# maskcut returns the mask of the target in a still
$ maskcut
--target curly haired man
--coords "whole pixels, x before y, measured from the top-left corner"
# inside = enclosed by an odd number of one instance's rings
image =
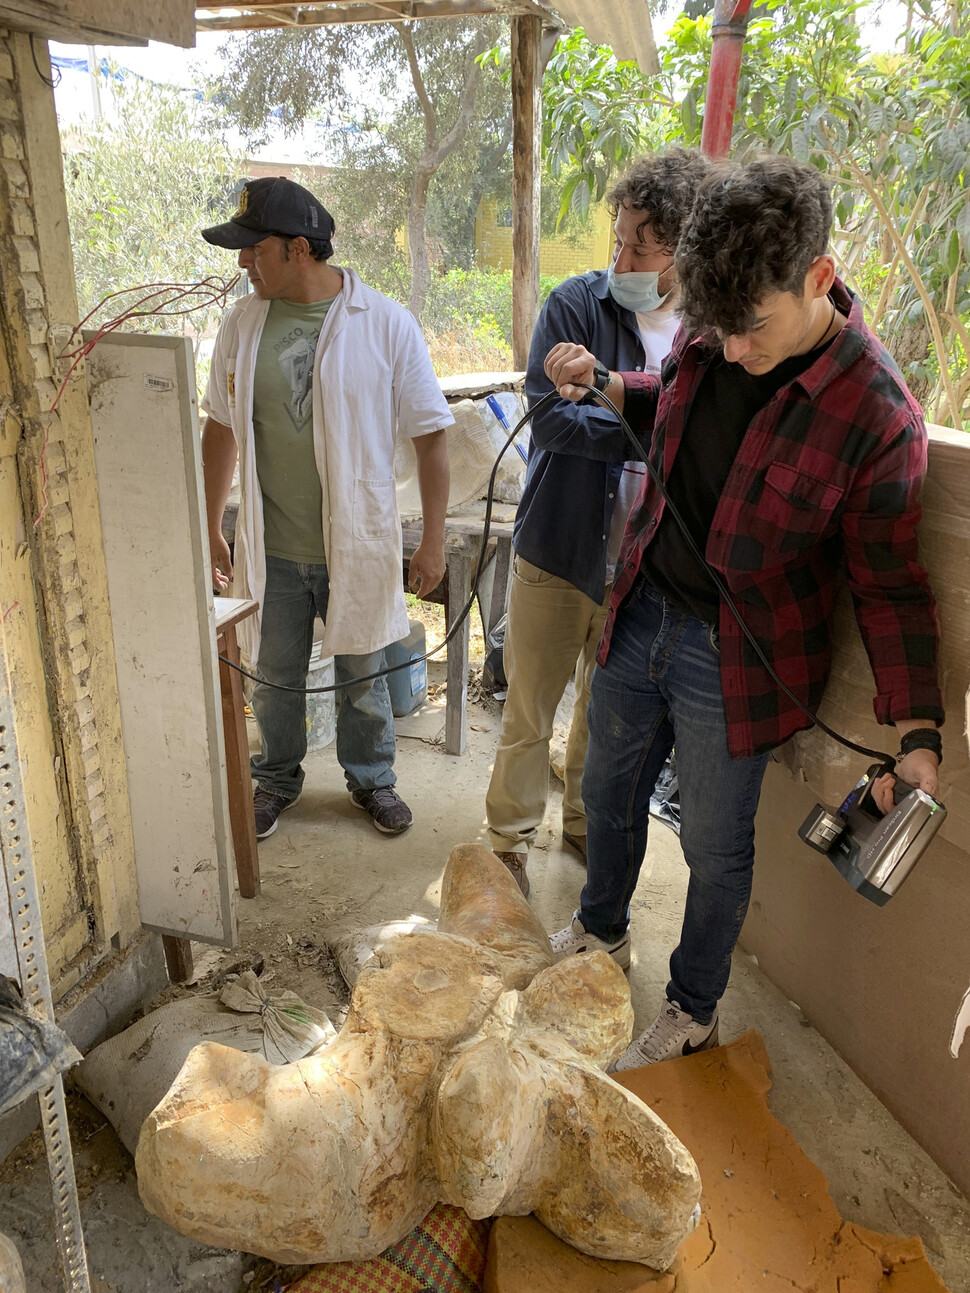
[[[876,719],[895,726],[900,739],[899,777],[935,794],[943,712],[937,680],[935,602],[917,558],[918,496],[927,460],[923,415],[885,349],[864,323],[861,305],[838,278],[828,246],[832,201],[818,171],[788,159],[769,157],[741,166],[719,166],[702,186],[676,251],[684,320],[661,376],[613,372],[610,390],[636,432],[650,438],[650,456],[698,549],[718,573],[778,677],[812,713],[821,700],[830,667],[833,605],[843,567],[874,673]],[[650,789],[675,739],[681,802],[681,840],[690,875],[680,942],[672,954],[665,1002],[657,1018],[615,1065],[625,1069],[716,1045],[719,1006],[750,895],[754,855],[754,820],[768,753],[810,722],[754,652],[652,480],[646,477],[626,527],[591,693],[588,754],[582,785],[587,817],[588,879],[571,924],[551,938],[558,956],[599,948],[630,964],[629,909],[645,850]],[[584,401],[597,357],[581,344],[563,342],[550,350],[544,368],[563,398]],[[876,798],[884,812],[891,805],[892,777],[878,781]]]
[[[644,471],[642,461],[629,461],[631,450],[612,411],[597,405],[560,399],[534,418],[526,483],[515,521],[513,575],[503,658],[509,685],[500,740],[485,804],[491,846],[527,893],[526,861],[546,808],[549,745],[556,711],[570,677],[575,673],[577,694],[565,756],[562,840],[585,858],[587,826],[580,788],[587,743],[586,714],[595,653],[602,635],[623,528]],[[699,153],[676,148],[638,160],[606,197],[614,220],[615,243],[611,267],[568,279],[549,295],[533,333],[525,389],[531,405],[554,389],[542,366],[550,346],[567,339],[579,340],[611,367],[658,375],[679,324],[674,255],[681,229],[709,164]]]

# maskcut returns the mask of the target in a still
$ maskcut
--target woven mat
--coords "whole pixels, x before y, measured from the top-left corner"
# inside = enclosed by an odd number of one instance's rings
[[[288,1293],[481,1293],[491,1221],[472,1221],[461,1208],[439,1203],[410,1234],[376,1258],[361,1262],[329,1263],[318,1266],[289,1287]]]

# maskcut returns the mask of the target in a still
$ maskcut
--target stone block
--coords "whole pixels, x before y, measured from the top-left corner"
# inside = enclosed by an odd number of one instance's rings
[[[54,528],[55,537],[59,538],[72,534],[74,525],[73,514],[69,506],[63,505],[49,506],[47,516]]]
[[[36,385],[38,379],[48,378],[52,377],[52,370],[49,351],[45,343],[29,345],[29,349],[33,363],[33,376]],[[46,401],[48,408],[51,401]]]
[[[13,241],[22,273],[39,273],[40,266],[37,248],[32,238],[21,236],[16,236]]]
[[[82,646],[69,651],[69,658],[72,671],[76,675],[85,672],[90,666],[90,657],[85,647]]]
[[[44,311],[46,303],[42,284],[38,274],[31,272],[23,272],[20,278],[21,285],[24,295],[24,303],[27,310],[35,310]]]
[[[62,442],[52,437],[48,443],[45,455],[45,459],[49,478],[56,473],[62,473],[66,471],[67,464]]]
[[[0,120],[15,122],[20,122],[20,110],[19,105],[9,85],[3,84],[0,78]],[[0,54],[0,60],[4,57]]]
[[[76,562],[77,553],[73,533],[68,530],[58,535],[55,544],[56,551],[61,562]]]
[[[20,162],[16,160],[3,158],[0,162],[0,170],[4,175],[10,197],[18,197],[28,201],[30,197],[30,187],[27,174]]]
[[[92,842],[96,849],[100,849],[106,846],[113,838],[111,825],[108,819],[104,817],[96,824],[92,833]]]
[[[7,124],[0,131],[0,155],[9,160],[22,160],[24,156],[23,141],[20,132],[13,126]]]
[[[95,716],[94,711],[93,704],[90,697],[86,697],[85,699],[75,704],[75,711],[76,721],[81,725],[94,721]]]
[[[87,636],[87,625],[83,619],[72,620],[67,626],[66,633],[69,648],[80,646],[86,642]]]

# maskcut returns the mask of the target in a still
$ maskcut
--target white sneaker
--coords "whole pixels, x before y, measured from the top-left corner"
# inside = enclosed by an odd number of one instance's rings
[[[586,931],[580,919],[579,911],[576,911],[569,926],[551,935],[550,943],[557,962],[571,955],[599,950],[607,952],[624,971],[630,967],[631,953],[630,937],[628,932],[618,941],[611,944]]]
[[[718,1012],[708,1024],[700,1024],[689,1014],[683,1011],[676,1002],[667,1001],[654,1023],[630,1045],[622,1055],[606,1068],[609,1073],[643,1066],[668,1059],[688,1055],[718,1045]]]

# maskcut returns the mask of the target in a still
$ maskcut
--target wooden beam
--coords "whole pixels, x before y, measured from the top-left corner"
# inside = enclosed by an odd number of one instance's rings
[[[542,26],[539,17],[518,15],[511,18],[511,83],[513,126],[513,237],[512,304],[513,362],[516,369],[526,369],[531,338],[538,312],[539,291],[540,171],[541,124],[540,113],[541,90],[540,53]]]
[[[193,0],[155,0],[150,5],[136,0],[0,0],[0,27],[27,32],[68,43],[141,45],[153,40],[189,48],[195,46],[195,20]]]
[[[194,972],[192,945],[190,939],[169,935],[162,935],[162,941],[168,976],[171,984],[177,984],[186,983],[192,979]]]
[[[310,28],[328,25],[369,24],[418,19],[449,19],[506,14],[506,10],[490,0],[385,0],[381,3],[347,3],[322,6],[298,5],[282,5],[273,0],[250,0],[245,12],[227,16],[210,6],[196,13],[197,28],[201,31],[253,30],[293,26]],[[282,18],[280,10],[296,11],[295,18]]]

